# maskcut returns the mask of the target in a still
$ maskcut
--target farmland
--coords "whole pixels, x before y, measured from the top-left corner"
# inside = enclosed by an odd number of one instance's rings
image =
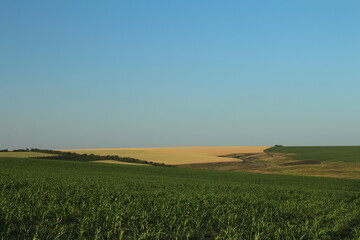
[[[193,164],[182,165],[183,167],[194,168],[220,170],[242,171],[253,172],[257,172],[275,174],[285,174],[298,175],[315,176],[334,177],[360,179],[360,146],[344,146],[340,147],[332,146],[326,147],[275,147],[267,149],[263,153],[245,154],[239,154],[237,153],[226,155],[235,160],[232,162]]]
[[[259,153],[270,147],[263,146],[258,147],[174,147],[152,148],[130,148],[108,149],[67,149],[62,151],[68,151],[83,154],[109,155],[117,155],[123,157],[130,157],[153,162],[176,165],[200,163],[225,162],[233,162],[234,159],[223,157],[217,157],[220,155],[224,155],[234,153]]]
[[[100,160],[96,161],[92,161],[92,162],[97,163],[101,163],[116,164],[129,165],[144,166],[150,166],[146,164],[144,164],[132,163],[119,161],[109,160]]]
[[[300,146],[298,147],[274,147],[266,150],[266,152],[273,153],[284,153],[288,156],[294,159],[299,160],[318,161],[352,163],[360,163],[360,146],[327,146],[315,147],[317,146],[305,147]]]
[[[15,152],[9,151],[11,152],[0,152],[0,157],[7,157],[22,158],[37,157],[52,156],[53,154],[44,153],[32,152]]]
[[[117,165],[76,161],[68,161],[40,159],[0,158],[0,239],[360,239],[360,180],[329,178],[276,175],[223,171],[199,170],[195,169]]]
[[[10,151],[7,149],[0,151],[0,157],[19,158],[33,158],[55,160],[82,161],[106,163],[117,164],[137,165],[146,166],[165,166],[165,164],[162,164],[144,161],[138,159],[125,157],[120,157],[116,155],[104,155],[84,154],[80,154],[72,152],[60,151],[46,149],[42,149],[32,148],[31,149],[27,148],[28,149],[18,149]]]

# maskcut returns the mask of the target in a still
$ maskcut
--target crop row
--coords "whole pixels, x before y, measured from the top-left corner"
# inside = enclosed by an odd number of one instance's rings
[[[209,171],[175,168],[146,168],[134,166],[112,166],[82,162],[55,161],[28,159],[0,159],[0,239],[7,239],[356,239],[360,237],[359,223],[360,219],[360,182],[355,180],[300,177]]]

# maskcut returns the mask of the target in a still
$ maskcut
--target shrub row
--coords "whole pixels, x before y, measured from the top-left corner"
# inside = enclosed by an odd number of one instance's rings
[[[108,155],[104,156],[92,154],[80,154],[72,152],[67,152],[54,150],[44,149],[33,148],[29,149],[25,149],[17,149],[13,151],[16,152],[36,152],[40,153],[53,154],[53,155],[37,157],[33,157],[31,158],[42,159],[62,160],[81,161],[89,161],[108,160],[112,160],[131,163],[148,164],[154,166],[160,166],[173,167],[173,165],[167,165],[163,163],[157,163],[150,161],[142,160],[134,158],[128,157],[122,157],[115,155]]]

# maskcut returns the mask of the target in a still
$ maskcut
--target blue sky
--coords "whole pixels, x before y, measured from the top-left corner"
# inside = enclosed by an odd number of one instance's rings
[[[0,5],[0,148],[20,148],[25,147],[58,148],[149,147],[172,146],[239,146],[284,144],[289,145],[360,145],[360,1],[351,0],[347,1],[214,1],[208,0],[182,1],[27,1],[1,0]]]

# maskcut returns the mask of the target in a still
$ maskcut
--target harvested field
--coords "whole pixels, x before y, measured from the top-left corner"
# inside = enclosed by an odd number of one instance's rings
[[[105,149],[65,149],[61,151],[68,151],[83,154],[109,155],[117,155],[123,157],[130,157],[153,162],[177,165],[186,164],[204,163],[225,162],[233,162],[234,159],[223,157],[217,157],[220,155],[224,155],[234,153],[259,153],[270,147],[266,146],[260,146],[250,147],[173,147],[151,148],[127,148]]]

